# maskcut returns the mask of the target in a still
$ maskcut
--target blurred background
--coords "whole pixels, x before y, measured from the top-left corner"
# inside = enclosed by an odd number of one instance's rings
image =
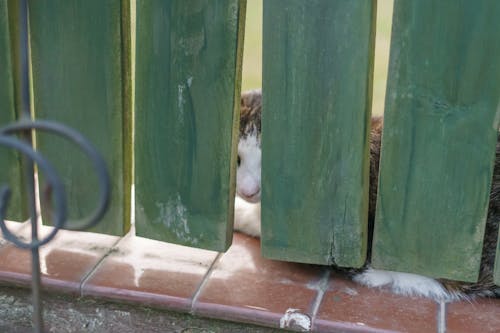
[[[262,83],[262,6],[263,0],[248,0],[247,5],[244,52],[243,62],[242,85],[242,91],[255,88],[260,88]],[[377,9],[376,42],[374,72],[372,113],[375,115],[383,115],[389,52],[393,4],[393,0],[378,0]]]

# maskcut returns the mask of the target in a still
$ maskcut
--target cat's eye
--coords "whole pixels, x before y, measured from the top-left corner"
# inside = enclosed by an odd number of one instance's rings
[[[237,160],[237,164],[239,167],[241,163],[241,159],[239,155],[238,155]]]

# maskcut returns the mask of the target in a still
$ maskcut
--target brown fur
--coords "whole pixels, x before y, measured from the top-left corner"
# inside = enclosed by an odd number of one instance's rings
[[[500,142],[497,142],[496,153],[496,157],[490,197],[489,208],[484,240],[479,279],[477,283],[469,283],[440,279],[446,289],[452,292],[460,292],[472,296],[500,297],[500,287],[493,284],[493,276],[494,260],[496,251],[498,230],[500,223]],[[370,180],[369,203],[369,253],[371,248],[371,243],[375,214],[378,183],[378,176],[380,156],[382,131],[383,127],[383,118],[372,118],[371,123],[370,150]]]
[[[493,274],[497,244],[497,238],[500,222],[500,142],[497,140],[496,151],[496,156],[490,195],[488,214],[485,231],[479,278],[477,283],[464,283],[447,280],[440,280],[449,291],[458,291],[472,296],[495,297],[500,297],[500,286],[496,286],[493,282]]]
[[[383,125],[383,117],[373,117],[371,120],[370,147],[370,180],[369,203],[369,216],[374,218],[375,214],[377,193],[378,185],[378,174],[380,158],[381,142],[382,131]]]
[[[261,89],[248,91],[243,93],[241,98],[240,119],[240,137],[245,137],[253,131],[257,129],[258,136],[260,139],[261,127],[261,120],[262,98]]]
[[[496,158],[493,178],[491,190],[488,217],[486,227],[485,234],[479,279],[477,283],[468,283],[446,280],[443,279],[439,280],[450,292],[460,292],[472,296],[500,297],[500,287],[494,285],[493,280],[493,274],[494,260],[496,251],[498,230],[500,223],[500,141],[496,148]],[[368,258],[370,258],[370,252],[373,233],[377,193],[382,131],[383,127],[383,117],[374,117],[371,121],[370,144],[370,180],[369,203],[369,231]],[[254,90],[242,94],[241,105],[240,137],[244,137],[255,128],[258,130],[259,139],[261,131],[261,119],[262,99],[260,90]],[[350,274],[356,274],[362,271],[358,269],[342,269]]]

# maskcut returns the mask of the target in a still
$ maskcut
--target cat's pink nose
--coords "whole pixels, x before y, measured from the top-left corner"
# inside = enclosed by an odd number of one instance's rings
[[[256,185],[252,186],[245,186],[238,188],[238,192],[239,196],[243,198],[245,200],[252,203],[256,203],[260,201],[260,186]]]
[[[259,191],[259,188],[257,187],[252,187],[254,188],[250,188],[242,189],[241,194],[245,197],[249,198],[253,197],[257,195]]]

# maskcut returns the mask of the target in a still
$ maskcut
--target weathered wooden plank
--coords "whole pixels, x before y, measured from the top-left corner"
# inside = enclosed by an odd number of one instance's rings
[[[500,44],[498,39],[500,2],[487,0],[471,1],[396,0],[394,13],[389,75],[386,102],[385,123],[376,219],[373,265],[378,268],[419,273],[439,277],[475,282],[478,275],[497,135],[500,88]]]
[[[124,234],[129,228],[128,216],[130,209],[128,202],[131,179],[131,156],[129,147],[131,140],[130,122],[129,43],[129,0],[76,0],[72,1],[58,0],[29,0],[30,31],[32,60],[34,104],[36,117],[58,121],[78,130],[88,138],[105,157],[112,180],[112,195],[110,208],[102,221],[92,231],[118,235]],[[68,198],[70,218],[79,218],[90,213],[96,204],[99,185],[90,163],[74,146],[59,138],[38,132],[37,137],[38,148],[52,161],[63,178]],[[40,194],[46,192],[42,181]]]
[[[137,31],[135,121],[136,130],[135,143],[135,183],[136,229],[138,235],[171,242],[221,251],[229,246],[232,236],[232,225],[236,155],[236,147],[238,136],[241,59],[246,1],[235,0],[211,1],[156,0],[137,2]]]
[[[0,2],[0,127],[12,122],[16,119],[16,100],[15,96],[16,72],[14,69],[14,58],[17,53],[11,46],[16,45],[14,40],[16,31],[9,26],[9,21],[15,23],[16,19],[11,17],[17,15],[16,8],[12,8],[12,1],[9,2],[5,0]],[[11,149],[0,146],[0,184],[9,184],[12,193],[6,218],[10,220],[23,221],[27,218],[26,203],[24,199],[24,185],[21,178],[22,173],[20,156]]]
[[[335,263],[342,266],[361,266],[365,261],[368,197],[368,141],[371,98],[372,66],[376,1],[293,0],[289,1],[268,0],[264,2],[263,85],[262,207],[262,252],[268,258],[323,264]]]

